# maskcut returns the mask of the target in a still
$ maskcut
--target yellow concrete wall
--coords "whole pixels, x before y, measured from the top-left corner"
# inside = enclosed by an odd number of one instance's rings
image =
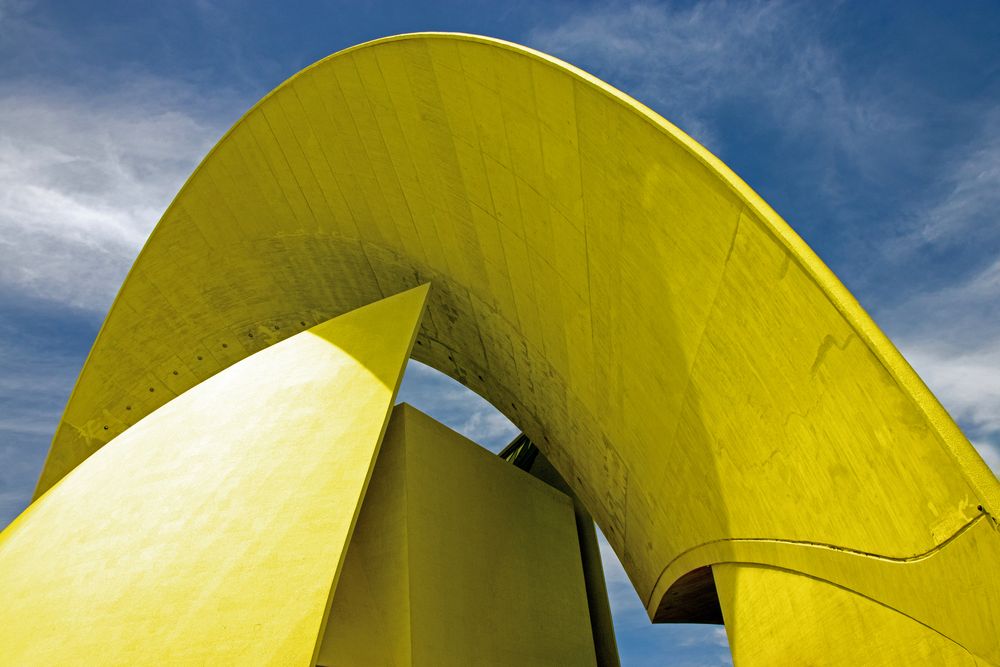
[[[410,594],[409,540],[422,538],[411,534],[407,512],[406,445],[402,422],[404,417],[399,405],[392,413],[345,559],[343,570],[336,589],[317,658],[317,664],[323,667],[409,667],[412,663],[410,619],[411,615]],[[462,637],[455,637],[456,645],[462,642]]]
[[[602,667],[620,667],[620,661],[599,544],[593,518],[573,492],[571,488],[541,453],[536,450],[529,466],[517,465],[530,474],[569,496],[573,502],[581,559],[583,566],[590,618],[598,664]]]
[[[479,665],[596,665],[572,501],[566,496],[508,464],[408,405],[396,406],[348,554],[341,585],[348,584],[345,599],[337,588],[318,662],[322,665],[413,665],[425,667]]]
[[[770,567],[724,564],[713,566],[735,667],[772,667],[778,665],[850,665],[881,666],[936,665],[982,667],[990,663],[979,660],[942,634],[870,599],[810,577]]]
[[[312,666],[332,592],[426,299],[426,286],[350,312],[255,354],[161,407],[96,453],[41,497],[0,534],[0,665],[36,665],[271,664]]]
[[[168,209],[122,288],[74,390],[39,483],[40,492],[153,408],[258,349],[329,317],[427,280],[436,286],[413,354],[485,396],[527,433],[566,478],[607,535],[652,616],[672,583],[692,568],[710,565],[716,549],[735,540],[764,540],[786,559],[807,552],[813,564],[849,557],[852,564],[823,571],[824,578],[852,590],[877,585],[880,562],[902,563],[900,578],[910,581],[907,565],[958,546],[979,520],[986,541],[995,541],[1000,485],[929,391],[836,278],[768,205],[722,163],[662,118],[608,85],[548,56],[511,44],[471,36],[413,35],[382,40],[337,53],[296,75],[255,106],[215,147]],[[953,598],[954,572],[922,592],[918,606],[898,610],[919,619],[940,608],[956,619],[987,618],[986,625],[956,622],[955,641],[999,663],[997,597]],[[966,551],[958,571],[984,574],[998,569],[989,551]]]

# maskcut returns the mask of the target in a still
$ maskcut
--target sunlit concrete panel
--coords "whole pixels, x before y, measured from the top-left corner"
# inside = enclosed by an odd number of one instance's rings
[[[396,407],[380,453],[334,599],[318,661],[320,665],[455,665],[596,665],[596,660],[572,499],[495,456],[406,404]]]
[[[0,535],[0,662],[13,665],[312,664],[325,614],[428,292],[422,287],[355,310],[274,345],[242,361],[164,405],[93,455],[33,504]]]

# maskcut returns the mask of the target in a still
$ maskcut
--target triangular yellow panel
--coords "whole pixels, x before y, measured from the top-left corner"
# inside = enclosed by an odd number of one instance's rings
[[[426,285],[350,312],[263,350],[189,390],[141,421],[89,458],[30,507],[0,535],[0,654],[6,664],[313,664],[318,639],[401,376],[423,312]]]

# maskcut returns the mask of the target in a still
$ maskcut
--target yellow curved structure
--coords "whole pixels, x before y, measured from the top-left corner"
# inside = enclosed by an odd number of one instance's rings
[[[1000,537],[997,526],[1000,485],[938,402],[843,286],[784,221],[718,159],[655,113],[590,75],[543,54],[509,43],[469,35],[417,34],[382,39],[338,53],[296,74],[251,109],[214,148],[178,194],[141,253],[109,314],[73,392],[40,479],[39,494],[152,410],[253,353],[322,321],[425,282],[433,284],[413,355],[483,395],[535,441],[601,525],[654,620],[692,620],[713,579],[697,574],[714,565],[725,620],[744,618],[734,596],[807,576],[860,614],[873,605],[908,630],[867,655],[890,663],[931,644],[936,652],[1000,665]],[[737,648],[814,608],[812,588],[797,585],[795,599],[762,621],[729,623]],[[913,642],[913,633],[929,633],[933,641]]]
[[[425,286],[345,314],[253,355],[152,413],[67,476],[0,533],[0,665],[317,664],[323,630],[404,367],[420,321],[427,291]]]

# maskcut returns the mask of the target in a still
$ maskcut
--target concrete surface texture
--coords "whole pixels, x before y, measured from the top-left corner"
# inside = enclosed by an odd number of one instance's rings
[[[414,34],[378,40],[331,56],[292,77],[247,113],[207,156],[164,215],[122,287],[68,405],[38,486],[39,495],[151,411],[256,351],[337,315],[427,282],[434,284],[412,355],[478,391],[527,433],[571,486],[607,536],[654,619],[675,582],[696,569],[728,563],[736,568],[766,566],[803,575],[847,593],[853,609],[868,609],[872,601],[954,644],[961,655],[1000,664],[998,482],[935,398],[832,273],[770,207],[720,161],[668,122],[622,93],[563,62],[513,44],[467,35]],[[746,577],[725,575],[724,616],[741,615],[730,594],[767,581],[751,569]]]
[[[404,403],[394,410],[348,552],[319,655],[318,665],[551,665],[597,665],[572,502],[569,498]]]
[[[81,464],[0,533],[0,665],[314,664],[324,620],[423,308],[427,287],[420,287],[323,323],[243,360],[163,406]]]

